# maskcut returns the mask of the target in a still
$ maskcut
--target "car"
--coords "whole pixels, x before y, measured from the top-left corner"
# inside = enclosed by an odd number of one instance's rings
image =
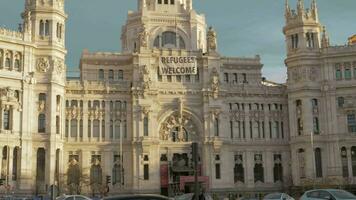
[[[57,197],[56,200],[93,200],[85,196],[81,195],[64,195]]]
[[[122,195],[107,197],[106,197],[101,200],[169,200],[169,198],[165,196],[160,195],[142,194],[135,194],[131,195]]]
[[[181,195],[174,198],[176,200],[193,200],[193,197],[194,193],[187,193],[182,195]],[[205,193],[204,194],[205,200],[213,200],[213,199],[209,194]]]
[[[294,200],[294,198],[293,198],[287,194],[285,193],[273,193],[269,194],[266,194],[268,195],[264,196],[263,200]]]
[[[356,196],[344,190],[334,189],[319,189],[315,190],[310,190],[305,192],[300,199],[301,200],[321,200],[319,199],[328,200],[356,200]]]

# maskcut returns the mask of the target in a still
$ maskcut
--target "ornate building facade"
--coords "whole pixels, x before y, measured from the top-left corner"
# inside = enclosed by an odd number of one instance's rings
[[[286,5],[286,25],[283,32],[286,36],[288,77],[287,84],[277,84],[266,80],[261,74],[262,66],[259,55],[250,58],[224,57],[218,53],[217,34],[213,28],[207,28],[204,15],[199,14],[193,9],[192,0],[138,0],[137,11],[129,13],[121,35],[122,53],[83,51],[80,63],[80,79],[67,79],[65,62],[65,23],[67,16],[64,10],[64,0],[26,0],[22,26],[18,32],[0,28],[0,125],[0,164],[1,178],[5,179],[8,187],[0,189],[0,193],[11,191],[23,193],[46,193],[51,185],[57,185],[62,193],[100,194],[110,179],[110,193],[159,193],[171,195],[191,191],[193,173],[191,147],[192,142],[198,143],[199,164],[199,180],[206,189],[213,192],[260,193],[285,190],[291,186],[300,186],[314,182],[320,183],[353,184],[356,173],[356,124],[354,99],[356,78],[356,45],[351,42],[346,46],[330,46],[326,32],[319,22],[317,8],[314,0],[310,10],[305,10],[303,2],[299,0],[297,12],[292,10]]]

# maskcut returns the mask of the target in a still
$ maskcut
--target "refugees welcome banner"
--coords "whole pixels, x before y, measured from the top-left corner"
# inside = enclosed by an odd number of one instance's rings
[[[160,75],[196,75],[197,73],[197,62],[196,57],[160,57],[159,66],[160,70]]]

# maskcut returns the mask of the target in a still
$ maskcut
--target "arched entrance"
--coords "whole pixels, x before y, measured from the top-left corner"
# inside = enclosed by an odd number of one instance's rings
[[[192,192],[194,187],[194,167],[192,157],[192,150],[191,146],[193,142],[198,143],[200,147],[198,151],[198,171],[199,181],[207,190],[208,184],[208,178],[202,176],[201,163],[202,159],[201,143],[202,145],[202,124],[198,117],[196,117],[193,113],[180,111],[172,112],[165,115],[160,122],[159,130],[160,138],[160,150],[161,154],[160,161],[161,191],[162,194],[172,196],[184,193]]]

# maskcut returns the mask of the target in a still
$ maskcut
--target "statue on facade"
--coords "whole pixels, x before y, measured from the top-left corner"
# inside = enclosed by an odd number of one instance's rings
[[[216,51],[217,47],[217,35],[215,31],[212,27],[209,27],[209,29],[207,35],[207,43],[208,51]]]
[[[140,47],[147,47],[148,45],[148,38],[149,34],[146,29],[147,28],[143,27],[141,32],[139,34]]]
[[[216,68],[214,68],[211,74],[211,90],[213,94],[213,98],[217,99],[216,98],[218,97],[219,89],[220,84],[219,75]]]

